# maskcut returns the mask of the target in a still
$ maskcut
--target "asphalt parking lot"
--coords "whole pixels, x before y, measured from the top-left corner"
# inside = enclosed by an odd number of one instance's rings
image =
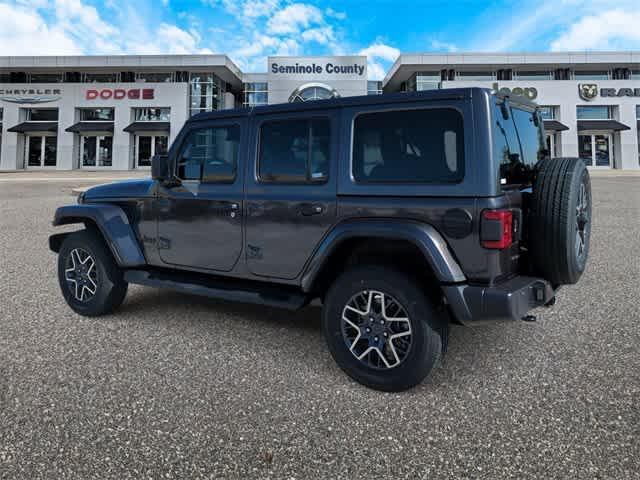
[[[538,323],[509,323],[470,328],[453,326],[448,354],[432,376],[419,387],[400,395],[371,391],[349,380],[331,360],[320,333],[320,310],[314,306],[297,313],[249,305],[233,304],[132,286],[126,302],[117,314],[99,319],[81,318],[66,307],[58,290],[54,255],[47,250],[47,239],[55,206],[74,201],[68,191],[79,182],[0,183],[0,478],[83,478],[346,478],[518,478],[640,478],[640,177],[610,177],[593,179],[595,208],[590,264],[579,285],[561,289],[555,308],[538,310]]]

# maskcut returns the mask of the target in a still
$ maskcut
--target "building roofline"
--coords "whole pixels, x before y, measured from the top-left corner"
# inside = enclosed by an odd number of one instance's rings
[[[242,83],[242,70],[225,54],[193,54],[191,55],[105,55],[59,56],[0,56],[0,69],[13,69],[22,68],[31,70],[56,68],[60,69],[105,68],[162,69],[180,69],[208,68],[227,69],[231,75],[222,79],[231,83]]]
[[[394,78],[402,67],[430,65],[436,66],[461,65],[477,66],[504,65],[549,65],[568,66],[590,64],[640,64],[640,51],[581,51],[559,52],[541,52],[525,51],[523,52],[447,52],[443,53],[429,52],[401,53],[383,79],[383,87],[387,86]]]

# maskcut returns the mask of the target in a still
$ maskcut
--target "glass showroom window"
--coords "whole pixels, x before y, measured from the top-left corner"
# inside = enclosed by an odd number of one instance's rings
[[[553,72],[544,70],[546,71],[517,71],[514,79],[521,80],[533,81],[544,80],[553,80]]]
[[[224,82],[212,73],[190,73],[190,115],[194,115],[201,112],[218,110],[224,107],[223,100],[225,89]]]
[[[170,122],[170,108],[166,107],[150,107],[148,108],[134,108],[134,121],[139,122],[147,121],[162,122]]]
[[[489,71],[456,71],[455,76],[456,80],[465,81],[490,81],[496,79],[496,73]]]
[[[161,83],[168,83],[174,81],[174,72],[138,72],[136,73],[135,82]]]
[[[116,72],[103,72],[99,73],[83,73],[83,83],[116,83],[120,81],[120,74]]]
[[[29,76],[29,83],[59,83],[63,81],[63,73],[30,73]]]
[[[252,82],[252,83],[243,83],[243,106],[248,107],[264,105],[268,105],[268,86],[267,82]]]
[[[613,118],[613,106],[577,106],[577,120],[605,120]]]
[[[600,71],[593,70],[589,71],[574,71],[573,74],[575,80],[610,80],[610,72],[605,70],[606,71]]]
[[[409,79],[407,87],[408,91],[421,91],[428,90],[437,89],[441,88],[441,74],[438,72],[418,72]]]
[[[368,81],[367,84],[367,94],[370,95],[378,95],[383,93],[382,82],[380,81]]]
[[[327,85],[318,83],[309,83],[301,86],[292,92],[289,98],[289,102],[302,102],[326,99],[337,98],[340,96],[336,90]]]
[[[33,108],[26,110],[26,121],[36,121],[40,122],[53,121],[58,121],[58,108]]]
[[[80,121],[114,121],[114,108],[80,108]]]
[[[552,120],[556,118],[556,111],[557,107],[555,106],[540,106],[539,109],[541,115],[544,121],[545,120]]]

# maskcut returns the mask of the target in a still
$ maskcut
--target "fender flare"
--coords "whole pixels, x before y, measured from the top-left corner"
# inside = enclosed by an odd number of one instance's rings
[[[118,265],[123,268],[130,268],[145,265],[146,261],[132,227],[125,213],[119,206],[110,204],[81,204],[60,207],[55,211],[53,226],[83,223],[89,220],[95,223],[112,253]],[[58,233],[50,238],[50,244],[53,248],[54,243],[59,242],[60,238]]]
[[[436,277],[440,282],[449,284],[465,282],[466,278],[463,272],[444,239],[432,225],[412,220],[390,219],[361,219],[341,223],[335,226],[324,238],[315,251],[313,256],[307,265],[301,279],[301,288],[306,292],[311,290],[315,280],[333,253],[345,241],[356,237],[369,238],[377,238],[409,241],[418,247],[431,267]]]

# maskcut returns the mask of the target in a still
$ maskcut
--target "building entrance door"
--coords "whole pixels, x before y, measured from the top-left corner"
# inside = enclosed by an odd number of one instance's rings
[[[607,133],[594,133],[592,134],[582,134],[578,135],[578,142],[579,156],[585,163],[588,167],[605,168],[611,168],[613,163],[613,143],[612,135]]]
[[[80,155],[82,168],[112,167],[112,155],[113,137],[109,135],[81,135]]]
[[[149,168],[151,165],[151,160],[154,155],[159,154],[166,154],[168,150],[168,135],[164,134],[152,134],[136,135],[135,166],[137,168]]]
[[[57,137],[54,135],[29,135],[26,139],[26,147],[25,151],[26,163],[27,168],[53,168],[56,166],[57,156]]]

